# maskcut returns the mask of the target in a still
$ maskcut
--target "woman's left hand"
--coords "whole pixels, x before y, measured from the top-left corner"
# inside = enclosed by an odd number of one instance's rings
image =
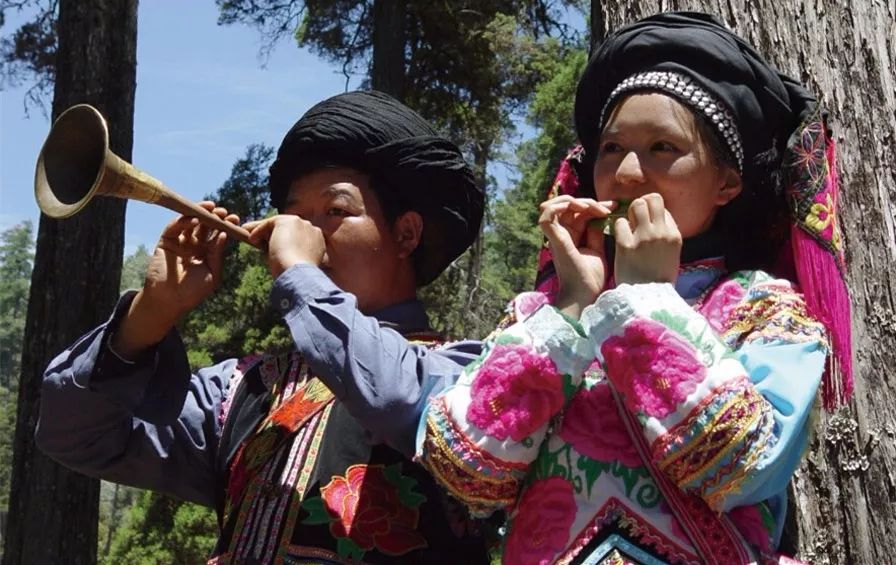
[[[607,217],[617,205],[613,202],[598,202],[592,199],[579,198],[563,195],[541,203],[539,225],[548,240],[560,283],[560,290],[554,306],[577,319],[583,308],[592,303],[602,291],[606,283],[606,263],[603,246],[604,236],[601,228],[591,221]]]
[[[627,218],[618,218],[614,226],[614,233],[616,240],[616,249],[614,275],[617,284],[627,283],[631,284],[655,282],[675,282],[678,275],[682,242],[682,236],[672,216],[665,207],[662,196],[655,192],[636,199],[630,205]]]

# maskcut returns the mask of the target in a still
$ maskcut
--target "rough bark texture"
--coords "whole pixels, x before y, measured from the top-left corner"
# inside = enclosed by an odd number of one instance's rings
[[[373,51],[371,75],[371,86],[375,89],[389,94],[400,100],[404,100],[405,80],[405,23],[407,18],[406,3],[402,0],[374,0],[373,7]]]
[[[9,520],[3,563],[92,563],[96,562],[99,482],[59,466],[35,449],[33,440],[43,370],[56,354],[109,314],[117,299],[124,240],[124,200],[104,198],[95,200],[77,216],[60,222],[41,216],[27,315],[15,436]],[[56,78],[52,113],[54,119],[69,106],[83,101],[95,105],[109,120],[111,149],[127,160],[131,158],[136,67],[137,0],[61,0],[59,4]]]
[[[829,110],[839,150],[842,189],[841,212],[849,264],[848,279],[852,292],[856,393],[851,405],[833,416],[824,415],[816,425],[816,436],[792,486],[792,506],[784,548],[813,563],[893,563],[896,557],[891,538],[896,529],[896,310],[896,90],[896,0],[801,1],[797,0],[618,0],[594,5],[600,9],[594,32],[595,38],[640,17],[665,10],[701,10],[716,14],[782,70],[801,80],[820,96]]]

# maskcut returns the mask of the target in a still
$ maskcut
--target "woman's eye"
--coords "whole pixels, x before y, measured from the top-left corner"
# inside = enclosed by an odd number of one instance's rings
[[[599,148],[599,153],[603,154],[604,153],[614,153],[618,152],[622,150],[621,146],[617,143],[613,142],[604,142]]]
[[[672,152],[677,151],[677,147],[669,142],[662,141],[658,141],[651,146],[651,150],[656,151]]]

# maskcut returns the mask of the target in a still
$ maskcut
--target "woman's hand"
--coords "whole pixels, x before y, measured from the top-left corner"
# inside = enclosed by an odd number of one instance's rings
[[[554,264],[560,281],[560,289],[555,306],[570,316],[578,318],[582,309],[593,302],[604,289],[606,282],[606,262],[603,249],[604,235],[600,227],[593,220],[607,217],[617,205],[613,202],[598,202],[592,199],[576,198],[567,195],[554,198],[541,204],[539,226],[547,238],[552,252]]]
[[[306,263],[320,266],[326,254],[326,243],[321,230],[309,222],[296,215],[279,215],[264,219],[247,223],[242,226],[250,232],[250,242],[256,245],[266,241],[267,253],[266,259],[271,273],[275,279],[286,270],[298,263]]]
[[[665,207],[663,199],[659,194],[651,193],[633,201],[629,209],[628,218],[617,218],[614,228],[616,247],[614,275],[617,284],[627,283],[631,284],[655,282],[675,282],[678,275],[682,238],[674,219]]]

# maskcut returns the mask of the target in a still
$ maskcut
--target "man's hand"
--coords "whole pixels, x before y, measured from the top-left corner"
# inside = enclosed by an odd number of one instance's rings
[[[655,282],[675,282],[678,276],[682,238],[674,219],[665,207],[662,195],[651,193],[633,201],[629,209],[628,218],[618,218],[614,226],[614,232],[616,240],[615,277],[617,284],[628,283],[633,284]]]
[[[127,359],[132,359],[145,349],[159,342],[181,317],[202,303],[220,284],[227,237],[225,233],[205,227],[194,218],[182,216],[168,224],[163,232],[148,266],[144,286],[137,294],[113,339],[112,346],[116,353]],[[240,218],[209,201],[199,203],[202,207],[231,223],[238,224]]]
[[[257,245],[266,242],[267,250],[267,261],[271,274],[275,278],[294,265],[304,263],[320,266],[324,261],[326,253],[326,243],[321,230],[309,222],[296,215],[278,215],[267,219],[245,223],[243,227],[250,232],[250,242]]]
[[[560,281],[560,289],[555,306],[571,316],[578,318],[583,308],[592,303],[603,290],[606,283],[606,262],[603,249],[604,233],[594,220],[608,216],[616,205],[613,201],[599,202],[592,199],[574,198],[565,194],[540,204],[539,225],[549,242],[555,267]]]

